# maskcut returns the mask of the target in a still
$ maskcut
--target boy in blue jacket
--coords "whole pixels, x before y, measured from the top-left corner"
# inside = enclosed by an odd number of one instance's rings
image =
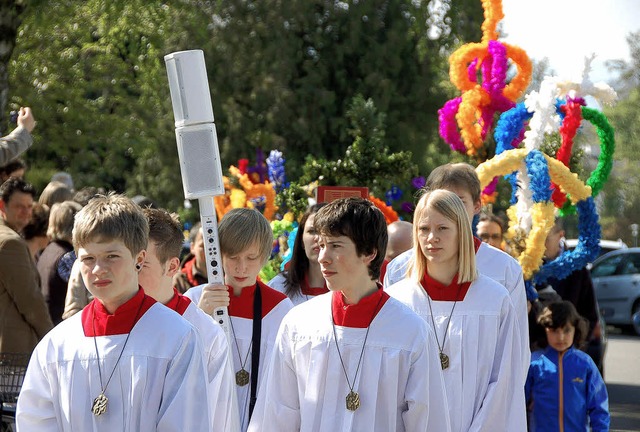
[[[578,349],[579,345],[584,342],[588,329],[586,320],[579,315],[572,303],[565,301],[550,303],[539,316],[538,322],[545,330],[547,347],[532,354],[532,358],[525,386],[527,405],[531,413],[531,431],[586,431],[591,430],[596,432],[609,430],[610,418],[608,407],[608,396],[604,381],[592,359],[585,353]]]

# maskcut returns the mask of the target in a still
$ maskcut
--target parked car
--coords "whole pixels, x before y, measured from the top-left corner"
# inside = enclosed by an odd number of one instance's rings
[[[615,250],[626,249],[629,247],[620,239],[616,240],[605,240],[601,239],[599,242],[600,248],[600,252],[598,257]],[[565,247],[570,250],[572,250],[577,246],[578,240],[576,239],[565,239]]]
[[[622,249],[605,254],[594,261],[591,268],[591,274],[597,299],[603,319],[607,324],[619,326],[631,326],[638,335],[640,335],[640,248],[634,248]]]

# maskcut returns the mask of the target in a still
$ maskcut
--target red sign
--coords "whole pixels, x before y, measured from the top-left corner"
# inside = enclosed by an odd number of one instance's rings
[[[316,200],[318,203],[325,202],[331,202],[335,200],[343,198],[356,197],[367,199],[369,194],[367,187],[354,187],[332,186],[318,186],[316,190]]]

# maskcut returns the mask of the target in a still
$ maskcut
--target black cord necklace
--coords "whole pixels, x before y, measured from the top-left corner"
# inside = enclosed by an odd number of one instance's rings
[[[357,410],[360,406],[360,398],[359,393],[354,391],[354,388],[363,357],[367,339],[371,325],[381,301],[383,297],[381,294],[374,310],[371,319],[366,331],[362,348],[355,375],[352,384],[349,380],[348,374],[339,348],[333,315],[333,311],[331,309],[331,319],[334,337],[334,340],[339,357],[347,383],[350,389],[349,393],[346,397],[346,408],[351,411]],[[341,295],[339,292],[337,295]]]
[[[144,297],[141,302],[135,317],[132,328],[127,335],[121,351],[117,359],[113,369],[107,381],[106,385],[103,386],[103,383],[100,364],[100,359],[96,341],[95,322],[95,302],[93,306],[93,317],[92,322],[94,345],[97,359],[99,376],[101,389],[101,393],[93,400],[91,411],[95,416],[99,416],[105,413],[107,410],[108,399],[105,394],[107,388],[113,376],[125,349],[130,336],[137,322],[141,310],[144,303]]]
[[[430,311],[431,320],[439,351],[439,355],[441,364],[442,371],[448,368],[450,364],[450,360],[448,355],[443,352],[446,341],[449,325],[457,303],[461,288],[462,284],[459,284],[456,299],[449,315],[445,329],[443,337],[442,345],[440,345],[437,329],[434,318],[432,309],[430,296],[425,287],[425,292],[427,296],[429,309]]]
[[[229,320],[231,326],[232,332],[240,363],[241,369],[237,372],[235,376],[237,385],[242,387],[248,384],[250,380],[250,376],[249,372],[245,368],[246,364],[248,360],[248,357],[251,351],[253,340],[250,344],[243,362],[242,359],[234,329],[233,324],[233,320]]]

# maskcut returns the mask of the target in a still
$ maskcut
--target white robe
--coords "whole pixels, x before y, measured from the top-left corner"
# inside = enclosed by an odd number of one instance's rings
[[[265,431],[325,431],[329,432],[350,431],[382,432],[397,431],[449,431],[446,400],[437,349],[434,335],[421,319],[393,298],[388,299],[372,322],[366,342],[366,346],[354,388],[360,394],[361,406],[355,411],[347,411],[345,398],[350,391],[339,358],[332,329],[331,306],[332,293],[328,293],[297,306],[284,318],[266,377],[249,428],[250,432]],[[367,329],[335,326],[341,353],[350,380],[354,379]]]
[[[494,280],[506,288],[516,311],[517,329],[522,349],[520,375],[523,389],[528,372],[531,354],[529,344],[528,312],[526,294],[523,277],[522,270],[518,262],[508,254],[482,241],[476,253],[476,264],[478,272]],[[383,285],[385,289],[404,279],[409,263],[415,255],[412,248],[397,257],[388,264]]]
[[[283,318],[293,306],[289,299],[284,299],[263,317],[261,327],[260,361],[258,373],[258,388],[255,396],[260,395],[262,380],[270,359],[278,329]],[[252,361],[249,350],[252,342],[253,326],[253,320],[244,318],[231,316],[237,347],[235,345],[230,347],[233,354],[234,383],[235,381],[235,373],[239,371],[244,362],[244,369],[250,373]],[[240,420],[241,430],[246,432],[249,422],[250,383],[242,387],[235,384]],[[197,305],[201,296],[204,284],[190,289],[184,295],[189,298]],[[242,362],[239,357],[238,350],[242,358]]]
[[[138,432],[153,431],[208,431],[210,427],[209,406],[202,346],[196,331],[191,324],[163,305],[156,303],[139,319],[132,331],[119,363],[105,393],[109,400],[106,413],[96,417],[91,411],[93,401],[101,392],[99,368],[105,385],[122,350],[127,335],[88,337],[84,336],[80,313],[62,322],[44,337],[35,349],[30,361],[18,401],[16,422],[19,431],[103,431],[107,432],[122,431]],[[100,361],[98,366],[94,341],[97,345]]]
[[[205,358],[209,380],[210,414],[212,422],[212,431],[229,432],[238,432],[232,430],[232,424],[239,425],[239,418],[235,388],[235,379],[232,365],[229,359],[229,345],[225,333],[216,321],[200,309],[192,301],[182,315],[182,316],[197,329],[203,343]]]
[[[519,376],[522,354],[513,305],[505,288],[486,276],[479,275],[477,280],[472,283],[463,301],[458,301],[449,325],[443,351],[450,359],[450,367],[443,371],[451,423],[452,432],[473,431],[511,431],[518,432],[527,430],[526,422],[524,392]],[[422,287],[408,278],[388,288],[387,292],[408,306],[432,327],[432,323],[427,295]],[[454,302],[431,300],[438,339],[441,345]]]
[[[268,286],[282,293],[286,294],[286,279],[284,275],[280,273],[267,283]],[[306,301],[316,297],[316,296],[304,294],[300,291],[299,291],[292,296],[288,296],[292,302],[294,306],[304,303]]]

